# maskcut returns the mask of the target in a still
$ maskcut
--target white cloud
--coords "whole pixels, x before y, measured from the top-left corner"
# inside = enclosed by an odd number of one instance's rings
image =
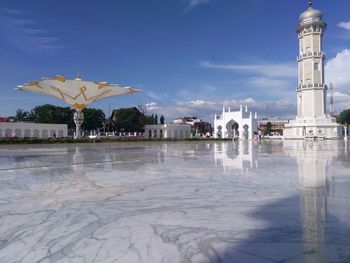
[[[149,97],[153,99],[158,100],[160,99],[160,96],[158,95],[153,91],[146,91],[145,94]]]
[[[191,9],[200,5],[207,4],[213,0],[189,0],[188,3],[186,10],[187,11]]]
[[[345,109],[350,109],[350,96],[349,94],[345,94],[340,92],[334,92],[334,105],[335,113],[339,113]]]
[[[295,91],[293,88],[296,80],[287,78],[288,79],[276,78],[261,77],[253,77],[249,78],[244,81],[245,91],[251,94],[256,95],[262,95],[269,98],[274,99],[279,99],[291,96]]]
[[[333,82],[335,91],[339,91],[345,93],[350,93],[350,50],[348,49],[344,49],[344,50],[338,53],[335,57],[331,59],[326,63],[325,70],[325,75],[327,83]]]
[[[240,105],[249,105],[249,111],[256,112],[262,117],[266,115],[266,105],[269,105],[269,117],[274,118],[280,117],[285,118],[294,118],[296,109],[294,104],[286,99],[279,101],[257,101],[252,98],[248,97],[240,100],[230,99],[200,100],[186,100],[166,105],[157,105],[150,113],[163,114],[170,122],[173,118],[189,116],[198,117],[213,123],[214,113],[221,114],[223,105],[231,108],[231,110],[235,111],[239,110]]]
[[[193,100],[195,101],[190,101],[190,104],[195,107],[199,106],[199,107],[203,106],[212,105],[215,103],[209,101],[199,100]]]
[[[349,30],[350,32],[350,21],[346,22],[340,22],[338,25],[338,27],[342,28],[346,30]]]
[[[19,15],[24,13],[20,10],[16,9],[12,9],[4,7],[0,7],[0,12],[1,12],[12,15]]]
[[[248,105],[252,105],[256,103],[257,102],[253,99],[251,98],[247,98],[245,99],[240,101],[242,105],[243,104]]]
[[[151,103],[146,103],[145,106],[148,112],[149,111],[155,111],[155,110],[159,109],[159,107],[157,103],[155,102],[149,102]]]
[[[2,36],[0,40],[5,42],[10,45],[14,46],[23,51],[30,52],[40,50],[60,50],[65,48],[65,47],[58,38],[50,36],[50,35],[47,31],[37,27],[35,21],[35,20],[23,17],[24,13],[19,10],[4,8],[0,8],[0,29]]]
[[[297,72],[296,65],[293,63],[278,63],[274,64],[270,63],[260,64],[221,64],[213,63],[209,61],[200,61],[200,66],[204,68],[210,68],[215,69],[228,70],[233,71],[238,73],[251,74],[269,77],[278,78],[296,78]]]

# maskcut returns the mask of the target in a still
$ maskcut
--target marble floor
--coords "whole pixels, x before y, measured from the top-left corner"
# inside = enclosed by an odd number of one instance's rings
[[[272,262],[279,263],[327,262],[338,263],[350,262],[350,145],[340,141],[307,142],[303,141],[257,142],[241,142],[115,143],[111,144],[37,145],[0,146],[0,263],[21,262],[133,262],[165,263],[172,262],[215,263],[219,262],[258,263]]]

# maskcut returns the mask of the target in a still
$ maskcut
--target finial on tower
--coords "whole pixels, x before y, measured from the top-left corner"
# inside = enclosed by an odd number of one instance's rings
[[[80,72],[79,72],[75,80],[81,80],[81,77]]]
[[[313,4],[312,0],[308,0],[308,4],[310,8],[311,6],[312,8]]]

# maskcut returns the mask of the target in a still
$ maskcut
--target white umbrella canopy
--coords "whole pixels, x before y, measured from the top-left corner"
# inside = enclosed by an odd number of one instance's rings
[[[69,79],[61,76],[57,76],[53,78],[45,78],[41,81],[33,81],[17,87],[18,90],[32,92],[55,97],[63,101],[72,107],[77,110],[82,110],[90,104],[98,100],[109,97],[135,93],[140,92],[139,90],[128,87],[122,87],[117,84],[111,84],[107,82],[94,82],[82,80],[79,75],[76,79]]]

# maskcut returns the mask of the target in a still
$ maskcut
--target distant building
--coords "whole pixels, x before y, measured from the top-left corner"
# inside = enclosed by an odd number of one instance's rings
[[[10,119],[5,117],[0,117],[0,123],[5,122],[10,122]]]
[[[242,104],[239,111],[231,111],[230,106],[227,111],[224,105],[222,113],[219,117],[215,113],[214,122],[214,138],[238,138],[244,140],[252,140],[254,137],[254,132],[257,132],[258,125],[258,121],[257,112],[253,116],[252,112],[248,112],[248,107],[246,106],[244,111]]]
[[[258,130],[263,132],[264,131],[266,127],[269,122],[271,123],[271,132],[275,132],[280,133],[281,136],[283,132],[284,127],[285,129],[285,124],[289,123],[288,122],[288,120],[271,120],[263,119],[258,121]]]
[[[68,133],[68,124],[56,124],[36,123],[6,122],[2,122],[0,125],[0,138],[11,138],[15,137],[20,138],[51,138],[55,137],[56,138],[67,137]]]
[[[145,125],[145,138],[160,138],[169,139],[167,138],[175,139],[179,139],[190,138],[191,136],[191,125],[181,124],[155,124],[151,125]]]
[[[184,124],[191,125],[191,132],[193,135],[197,133],[203,134],[210,133],[211,135],[212,131],[212,127],[211,123],[207,122],[204,121],[199,118],[195,117],[181,117],[173,120],[172,123],[177,124]]]

